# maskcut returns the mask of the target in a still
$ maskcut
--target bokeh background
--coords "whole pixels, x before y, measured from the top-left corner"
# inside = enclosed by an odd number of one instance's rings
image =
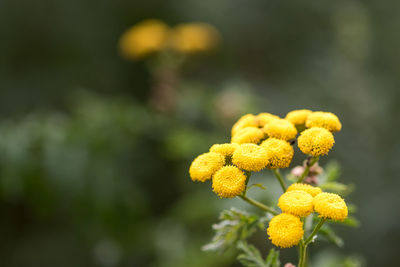
[[[189,163],[197,155],[207,151],[211,144],[229,141],[230,125],[245,112],[269,112],[283,116],[292,109],[305,108],[335,112],[343,122],[343,130],[336,135],[336,146],[328,156],[341,164],[341,181],[356,185],[356,191],[346,198],[358,206],[357,216],[361,223],[358,229],[337,227],[346,244],[341,250],[325,243],[319,248],[324,259],[344,255],[357,257],[366,266],[398,266],[398,242],[400,238],[399,175],[400,144],[398,138],[399,127],[400,69],[399,1],[298,1],[244,0],[196,1],[160,0],[138,1],[116,0],[63,0],[21,1],[1,0],[0,6],[0,261],[3,266],[237,266],[234,250],[221,256],[199,250],[212,236],[211,224],[216,222],[219,211],[232,206],[249,207],[235,200],[221,200],[211,192],[210,185],[191,182],[188,176]],[[188,21],[201,21],[214,25],[222,35],[219,49],[205,55],[191,57],[184,63],[175,97],[176,104],[173,110],[161,113],[149,104],[153,79],[146,61],[126,61],[118,54],[117,46],[121,33],[134,24],[146,18],[159,18],[171,26]],[[265,235],[259,234],[255,242],[265,252],[270,246]],[[294,255],[289,251],[282,251],[283,259],[294,260]],[[273,192],[275,188],[272,181],[268,189]],[[303,159],[298,155],[297,164]]]

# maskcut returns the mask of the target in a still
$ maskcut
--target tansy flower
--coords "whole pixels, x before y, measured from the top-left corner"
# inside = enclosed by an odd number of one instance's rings
[[[259,127],[263,128],[265,125],[271,121],[271,119],[281,119],[277,116],[269,113],[261,113],[257,115],[256,118],[258,124],[258,128]]]
[[[273,137],[278,139],[287,140],[293,139],[296,137],[297,131],[294,125],[290,122],[284,119],[273,119],[268,123],[263,128],[265,132],[269,137]]]
[[[299,183],[294,183],[288,187],[287,190],[288,191],[292,191],[296,190],[303,191],[308,193],[314,197],[322,192],[322,191],[319,187],[315,187],[307,184]]]
[[[302,217],[306,217],[313,212],[313,197],[308,192],[302,191],[297,190],[295,191],[288,191],[281,195],[278,201],[278,205],[283,212],[292,214],[298,216]]]
[[[334,140],[333,134],[324,128],[317,127],[313,127],[306,130],[301,133],[297,140],[298,142],[298,146],[303,153],[314,156],[326,155],[333,146],[335,141]]]
[[[306,122],[306,126],[307,128],[316,127],[321,127],[326,129],[332,132],[340,131],[342,127],[341,123],[336,115],[330,112],[314,112],[308,116]]]
[[[243,116],[233,125],[231,132],[232,137],[233,136],[240,130],[247,127],[257,127],[258,125],[256,118],[253,114],[247,114]]]
[[[214,49],[218,45],[219,41],[219,35],[217,30],[212,26],[208,24],[204,23],[185,23],[177,26],[172,30],[171,37],[171,44],[173,48],[181,52],[186,53],[190,53],[203,52],[208,51]]]
[[[293,147],[286,141],[274,138],[269,138],[261,143],[261,147],[265,147],[268,153],[268,160],[267,167],[272,169],[281,168],[287,168],[290,164],[292,160],[294,153]]]
[[[314,208],[317,213],[318,211],[319,217],[321,217],[336,220],[343,221],[348,215],[348,211],[347,206],[345,202],[339,195],[331,193],[327,193],[323,192],[314,197]]]
[[[233,143],[243,144],[244,143],[258,143],[265,136],[264,132],[260,129],[255,127],[247,127],[238,131],[232,136],[231,141]]]
[[[200,155],[196,158],[194,160],[191,165],[189,169],[189,173],[192,180],[195,181],[205,182],[206,180],[210,179],[215,172],[221,168],[222,168],[225,162],[225,157],[220,154],[212,152],[208,152]]]
[[[168,26],[161,21],[155,19],[151,19],[140,22],[124,32],[119,41],[119,48],[121,52],[122,56],[128,59],[136,59],[144,57],[154,52],[161,50],[165,45],[169,30]]]
[[[308,117],[312,112],[311,110],[303,109],[299,110],[295,110],[291,111],[286,115],[285,119],[289,121],[296,126],[306,125],[305,124],[305,123]]]
[[[244,170],[251,171],[259,171],[266,167],[268,154],[265,148],[259,146],[255,144],[242,144],[237,148],[233,154],[232,158],[232,162],[240,168]]]
[[[215,144],[210,148],[210,152],[213,152],[218,153],[225,156],[232,156],[232,155],[235,150],[239,145],[235,143],[227,143],[223,144]]]
[[[269,224],[267,231],[269,238],[273,244],[277,246],[282,248],[286,248],[291,247],[297,245],[303,236],[304,232],[303,227],[303,223],[301,222],[299,217],[290,214],[282,213],[272,218]]]
[[[246,175],[240,170],[234,166],[224,166],[213,175],[212,182],[213,190],[218,196],[226,198],[231,198],[240,195],[245,189]]]

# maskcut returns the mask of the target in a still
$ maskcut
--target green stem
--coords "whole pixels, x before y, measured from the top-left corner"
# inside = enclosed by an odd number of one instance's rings
[[[266,212],[268,212],[272,214],[272,215],[276,215],[280,214],[271,208],[255,200],[244,195],[239,195],[240,198],[252,205],[259,208],[260,209]]]
[[[297,181],[297,183],[302,183],[304,179],[308,176],[310,169],[319,159],[318,155],[317,157],[312,157],[311,159],[305,168],[302,174]]]
[[[308,245],[304,245],[303,243],[304,242],[300,243],[300,251],[299,262],[298,267],[305,267],[306,265],[307,246]]]
[[[285,191],[286,193],[286,186],[282,176],[279,171],[279,169],[274,169],[272,170],[275,176],[279,182],[281,187],[284,193]]]
[[[311,242],[313,238],[322,226],[327,219],[328,218],[321,218],[321,219],[312,232],[308,238],[304,241],[304,245],[306,246]]]

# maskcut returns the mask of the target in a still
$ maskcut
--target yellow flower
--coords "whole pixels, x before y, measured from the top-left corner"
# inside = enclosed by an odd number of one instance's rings
[[[204,182],[212,177],[213,174],[218,170],[223,167],[225,161],[225,157],[220,154],[212,152],[208,152],[200,155],[196,158],[195,158],[190,167],[189,172],[190,176],[193,181],[197,181]]]
[[[291,185],[287,188],[287,191],[292,191],[296,190],[303,191],[308,193],[314,197],[319,194],[323,192],[322,191],[319,187],[315,187],[307,184],[299,183],[295,183]]]
[[[286,141],[274,138],[269,138],[261,143],[261,147],[265,147],[268,153],[268,160],[267,167],[272,169],[281,168],[287,168],[290,164],[292,160],[294,153],[293,147]]]
[[[323,192],[314,197],[314,208],[317,213],[318,211],[319,217],[321,217],[336,220],[343,221],[348,215],[348,210],[347,206],[345,202],[339,195],[331,193],[327,193]]]
[[[304,232],[303,228],[303,224],[300,220],[300,218],[290,214],[282,213],[272,218],[269,224],[267,231],[269,238],[273,244],[277,246],[282,248],[286,248],[291,247],[297,245],[303,236]]]
[[[208,51],[214,49],[218,45],[219,41],[219,34],[217,30],[212,26],[208,24],[204,23],[185,23],[177,26],[172,30],[171,37],[171,43],[172,47],[181,52],[186,53],[190,53],[203,52]]]
[[[333,146],[335,141],[334,140],[333,134],[324,128],[317,127],[313,127],[302,132],[298,139],[298,146],[303,153],[314,156],[326,155]]]
[[[268,155],[266,149],[255,144],[242,144],[237,148],[233,154],[232,158],[232,162],[240,168],[244,170],[251,171],[259,171],[265,167],[267,163]]]
[[[313,212],[313,196],[308,193],[304,191],[294,190],[296,191],[288,191],[281,195],[278,201],[278,205],[283,212],[292,214],[298,216],[303,217],[307,216]]]
[[[261,113],[256,116],[257,123],[258,121],[258,126],[262,128],[263,127],[273,119],[281,119],[277,116],[269,113]]]
[[[233,143],[243,144],[244,143],[258,143],[265,136],[264,132],[260,129],[255,127],[247,127],[242,129],[237,132],[232,136],[231,141]]]
[[[140,22],[129,29],[124,32],[119,41],[119,48],[122,55],[127,59],[136,59],[144,57],[154,52],[161,50],[164,46],[166,42],[169,30],[168,26],[161,21],[154,19],[151,19]]]
[[[232,155],[235,150],[239,145],[235,143],[227,143],[223,144],[215,144],[210,148],[210,152],[213,152],[218,153],[225,156],[232,156]]]
[[[231,198],[239,195],[245,190],[246,176],[241,170],[234,166],[225,166],[219,170],[213,175],[212,182],[213,190],[218,196],[226,198]]]
[[[287,140],[293,139],[296,137],[297,131],[294,125],[290,122],[284,119],[273,119],[268,123],[263,128],[265,132],[269,137],[273,137],[278,139]]]
[[[311,110],[303,109],[299,110],[294,110],[290,112],[286,115],[285,119],[289,121],[296,126],[305,125],[307,118],[312,112]]]
[[[342,127],[341,123],[336,115],[330,112],[314,112],[308,116],[306,122],[306,126],[307,128],[316,127],[320,127],[325,128],[330,131],[333,132],[340,131]]]
[[[240,130],[247,127],[257,127],[258,125],[256,118],[253,114],[247,114],[243,116],[234,124],[232,128],[231,135],[233,136]]]

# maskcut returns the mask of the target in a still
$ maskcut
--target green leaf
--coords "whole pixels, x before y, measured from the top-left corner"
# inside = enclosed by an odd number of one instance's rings
[[[259,251],[256,247],[243,241],[239,241],[237,245],[237,248],[242,251],[242,253],[238,255],[237,259],[245,266],[250,267],[278,267],[280,266],[279,255],[279,251],[275,250],[276,249],[271,249],[266,259],[264,260]]]
[[[220,222],[211,226],[215,232],[215,234],[211,242],[203,246],[202,249],[205,251],[214,251],[222,253],[231,247],[235,246],[236,242],[240,240],[244,240],[251,236],[257,229],[264,229],[266,221],[266,217],[260,217],[256,215],[251,215],[245,212],[233,208],[229,210],[222,211],[219,218]]]
[[[320,229],[319,234],[320,234],[325,237],[331,242],[339,247],[342,247],[344,244],[343,240],[338,236],[336,234],[328,225],[325,225]]]
[[[319,187],[325,191],[336,193],[342,196],[345,196],[349,194],[354,191],[354,185],[350,184],[351,185],[342,184],[344,183],[334,182],[327,182],[323,184]]]
[[[341,172],[341,168],[339,163],[335,161],[330,161],[325,168],[326,180],[326,182],[330,182],[335,181],[340,177]]]

